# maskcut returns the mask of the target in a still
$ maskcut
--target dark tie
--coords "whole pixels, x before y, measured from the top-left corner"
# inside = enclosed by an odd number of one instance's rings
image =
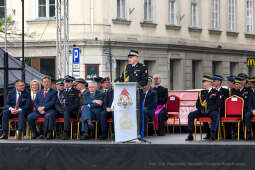
[[[18,110],[19,109],[20,99],[20,93],[18,93],[18,99],[17,100],[15,109]]]

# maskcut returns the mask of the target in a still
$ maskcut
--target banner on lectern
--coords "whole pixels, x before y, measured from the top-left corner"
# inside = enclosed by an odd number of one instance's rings
[[[115,141],[118,142],[122,142],[134,139],[138,138],[137,137],[137,125],[136,104],[136,83],[130,83],[115,83],[114,86],[114,121]]]

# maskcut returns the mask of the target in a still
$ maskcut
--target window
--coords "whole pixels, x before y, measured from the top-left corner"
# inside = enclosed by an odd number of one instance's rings
[[[85,64],[85,80],[91,80],[95,77],[98,77],[99,75],[99,64]]]
[[[151,22],[153,22],[153,0],[144,0],[144,21]]]
[[[228,23],[229,21],[228,26],[228,30],[232,32],[236,32],[236,0],[229,0],[228,3]]]
[[[39,17],[42,18],[48,18],[55,17],[55,0],[39,0]]]
[[[220,25],[220,0],[212,0],[211,16],[211,28],[214,29],[219,29]]]
[[[126,17],[126,7],[125,0],[117,0],[117,18],[120,19],[125,19]]]
[[[254,28],[253,23],[254,17],[253,19],[254,15],[254,10],[253,12],[254,8],[253,6],[254,4],[253,0],[246,0],[246,32],[249,33],[253,33],[253,26]]]
[[[169,0],[169,24],[172,25],[178,25],[177,16],[177,4],[176,0]]]
[[[191,0],[191,27],[199,27],[199,15],[198,13],[199,9],[198,4],[198,0]]]
[[[0,0],[0,18],[4,18],[5,16],[5,7],[4,0]]]
[[[55,77],[55,59],[53,58],[41,58],[40,61],[40,72],[45,75],[52,76],[50,77]]]

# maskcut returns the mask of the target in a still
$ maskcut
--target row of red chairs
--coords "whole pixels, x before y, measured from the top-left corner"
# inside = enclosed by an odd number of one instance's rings
[[[77,120],[78,119],[72,118],[70,118],[71,130],[70,137],[72,140],[73,134],[73,125],[76,121],[77,123],[77,139],[79,139],[80,135],[80,124],[82,121],[82,119],[81,118]],[[10,133],[11,123],[14,122],[15,128],[15,139],[17,135],[17,126],[18,118],[11,118],[13,119],[9,119],[9,126],[8,133],[8,137],[10,137]],[[109,125],[109,130],[108,137],[111,138],[112,136],[112,118],[109,118],[107,121],[107,122]],[[98,135],[97,136],[98,126],[96,119],[91,122],[95,123],[95,139],[97,139]],[[28,133],[30,138],[31,140],[31,131],[29,131],[29,128],[27,120],[26,123],[26,133],[28,139]],[[45,120],[45,118],[41,117],[43,118],[39,118],[35,121],[38,123],[43,123]],[[56,121],[56,123],[64,123],[64,118],[57,118]]]

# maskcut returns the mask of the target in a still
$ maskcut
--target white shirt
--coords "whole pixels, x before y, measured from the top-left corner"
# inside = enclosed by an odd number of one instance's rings
[[[85,88],[81,90],[82,95],[86,89],[87,88]]]

